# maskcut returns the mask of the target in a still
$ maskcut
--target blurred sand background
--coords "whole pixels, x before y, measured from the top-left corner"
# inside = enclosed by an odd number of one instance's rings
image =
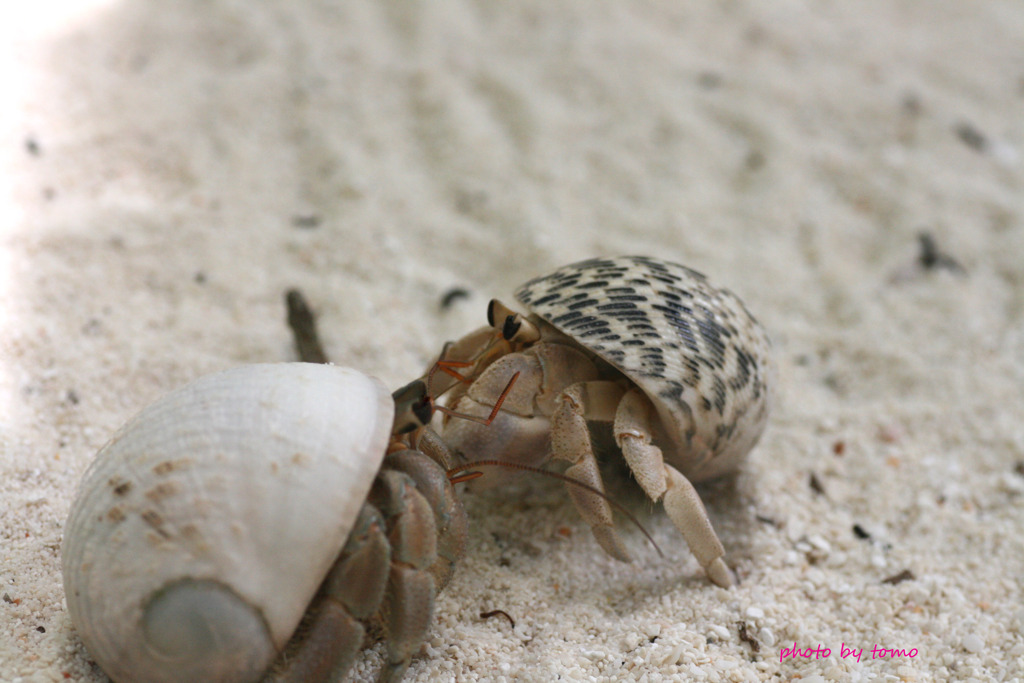
[[[59,558],[62,528],[77,481],[95,452],[120,424],[155,397],[201,374],[244,363],[294,359],[284,318],[283,291],[298,285],[315,306],[330,357],[398,386],[418,373],[443,343],[482,324],[486,302],[557,266],[596,255],[649,254],[683,262],[738,293],[772,333],[781,370],[779,400],[770,429],[740,475],[702,490],[741,585],[727,592],[709,584],[662,512],[623,492],[667,555],[660,559],[636,529],[622,528],[638,562],[619,564],[601,552],[557,482],[539,480],[494,496],[466,496],[473,524],[468,555],[438,605],[438,619],[408,681],[1022,680],[1024,661],[1024,4],[1009,1],[566,2],[367,2],[40,0],[0,17],[0,173],[0,681],[102,681],[65,613]],[[823,659],[779,658],[792,645],[832,649]],[[371,649],[358,665],[357,680],[372,680],[381,658]],[[870,659],[874,646],[917,650],[914,656]],[[931,234],[940,256],[923,254],[917,236]],[[444,309],[439,302],[455,286],[469,292]],[[506,611],[516,623],[479,617],[493,608]],[[841,656],[841,645],[866,649],[861,661]]]

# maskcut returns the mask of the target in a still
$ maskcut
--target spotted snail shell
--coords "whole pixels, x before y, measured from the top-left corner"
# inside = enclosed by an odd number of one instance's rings
[[[244,366],[202,378],[167,395],[138,414],[103,447],[85,474],[66,523],[63,551],[64,582],[70,616],[92,657],[115,681],[208,680],[257,680],[286,644],[343,545],[367,495],[387,447],[395,407],[389,393],[379,381],[349,368],[295,363]]]

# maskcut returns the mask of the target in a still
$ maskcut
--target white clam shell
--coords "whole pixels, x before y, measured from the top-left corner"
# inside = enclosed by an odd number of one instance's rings
[[[244,366],[202,378],[159,399],[126,424],[100,452],[87,471],[71,509],[64,533],[63,572],[69,613],[91,655],[115,681],[250,680],[257,678],[285,645],[345,541],[384,456],[393,420],[393,400],[381,382],[349,368],[297,363]]]

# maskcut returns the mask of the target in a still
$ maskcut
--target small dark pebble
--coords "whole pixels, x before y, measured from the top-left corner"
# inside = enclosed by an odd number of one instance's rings
[[[812,491],[817,494],[821,495],[825,495],[825,490],[821,482],[818,478],[815,473],[811,472],[809,479],[809,484]]]
[[[842,456],[845,451],[845,441],[839,440],[833,443],[833,453],[837,456]]]
[[[76,392],[72,389],[67,391],[66,398],[67,402],[72,405],[76,405],[79,403],[80,399]]]
[[[33,156],[37,157],[41,155],[41,149],[39,145],[38,141],[31,137],[25,139],[25,148],[28,153]]]
[[[741,640],[749,644],[753,652],[758,652],[760,648],[760,643],[747,632],[747,624],[743,621],[739,621],[737,624],[738,633]]]
[[[1020,461],[1016,463],[1014,470],[1018,475],[1024,476],[1024,461]]]
[[[829,389],[837,393],[842,393],[842,385],[840,380],[837,375],[833,373],[830,373],[823,376],[822,381],[823,385]]]
[[[754,516],[756,520],[774,527],[779,527],[778,522],[772,518],[758,514]]]
[[[45,627],[41,626],[37,626],[39,627],[36,627],[36,631],[40,633],[45,633],[46,631]]]
[[[302,215],[296,215],[292,217],[292,225],[299,228],[308,229],[313,229],[318,227],[321,222],[321,216],[314,214],[304,214]]]
[[[971,124],[967,122],[960,122],[955,128],[955,133],[963,143],[972,149],[978,152],[985,152],[988,144],[985,135]]]
[[[922,103],[918,95],[914,93],[906,93],[902,100],[902,107],[905,113],[912,116],[920,115],[923,109]]]
[[[479,615],[481,619],[487,619],[496,616],[502,616],[506,618],[510,624],[513,629],[515,628],[515,623],[511,616],[504,611],[499,609],[500,610],[494,610],[487,612],[483,612]]]
[[[871,535],[862,527],[858,524],[854,524],[852,528],[854,535],[858,538],[864,540],[870,539]]]
[[[723,82],[723,79],[721,75],[715,72],[710,71],[706,71],[698,74],[698,82],[700,86],[706,89],[715,89],[721,86]]]
[[[193,279],[196,284],[205,284],[207,280],[206,274],[202,271],[198,271],[194,274]]]
[[[14,602],[10,597],[8,593],[5,592],[2,596],[2,600],[6,603],[11,604],[15,603]]]
[[[912,571],[907,568],[899,573],[882,580],[882,583],[887,584],[895,585],[908,580],[913,580],[916,578]]]
[[[918,258],[918,262],[922,268],[928,270],[944,268],[954,272],[963,273],[964,269],[956,260],[940,251],[934,238],[928,231],[923,231],[918,234],[920,250]]]
[[[749,171],[757,171],[764,167],[767,161],[764,153],[756,150],[751,150],[746,156],[744,160],[744,166]]]
[[[450,308],[457,299],[469,298],[470,293],[467,289],[459,287],[454,287],[446,292],[441,299],[440,306],[442,310]]]

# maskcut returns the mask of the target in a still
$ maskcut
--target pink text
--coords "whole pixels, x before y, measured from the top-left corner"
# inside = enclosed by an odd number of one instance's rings
[[[831,655],[832,650],[819,644],[816,648],[808,648],[801,650],[794,641],[792,648],[787,647],[783,647],[780,653],[780,662],[783,661],[786,657],[790,657],[794,658],[798,657],[811,658],[812,656],[816,659],[825,658]]]
[[[820,644],[813,648],[800,649],[794,641],[793,647],[783,647],[780,652],[780,663],[787,658],[813,658],[817,659],[829,657],[832,653],[831,649]],[[889,649],[874,644],[870,651],[871,659],[908,657],[913,658],[918,655],[918,648],[904,649]],[[845,642],[840,645],[839,657],[843,659],[851,658],[860,663],[864,650],[846,646]]]

